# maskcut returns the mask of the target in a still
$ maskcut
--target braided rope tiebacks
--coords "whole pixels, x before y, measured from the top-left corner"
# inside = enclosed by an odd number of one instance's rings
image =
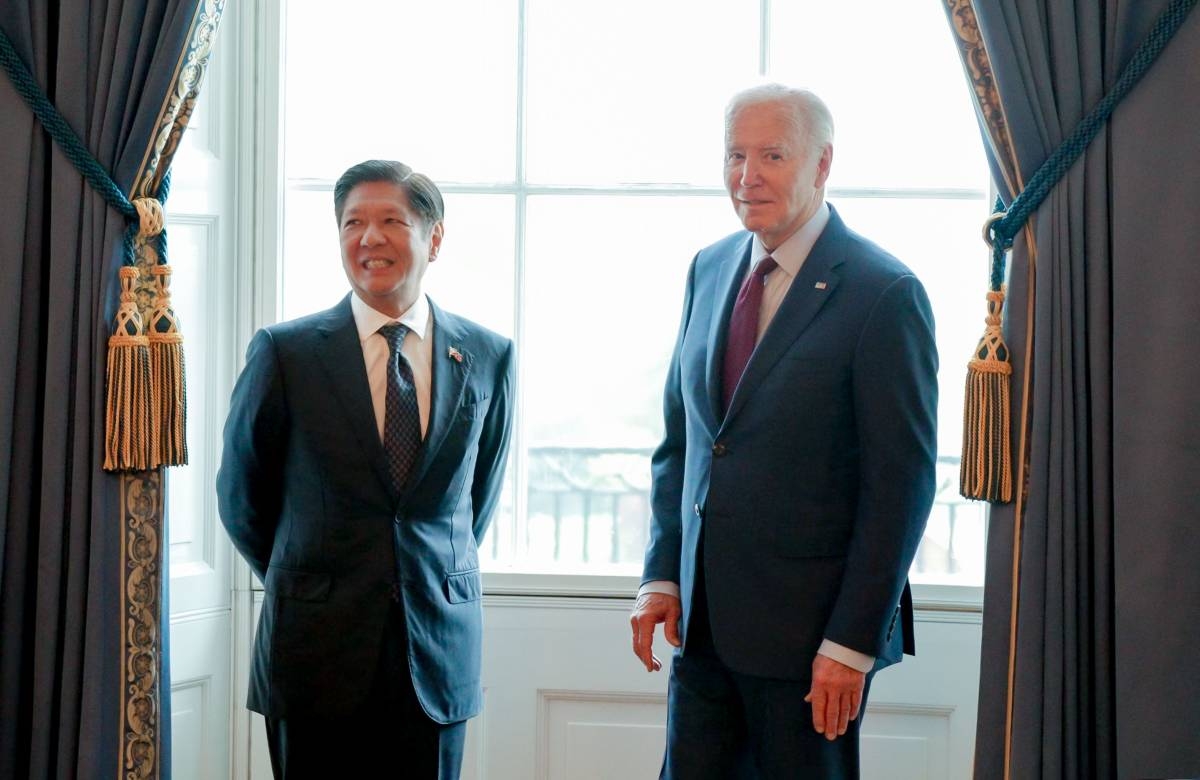
[[[185,431],[185,380],[181,337],[176,316],[170,306],[169,282],[170,268],[165,263],[165,220],[160,199],[136,198],[131,203],[103,166],[95,158],[44,93],[6,35],[0,29],[0,66],[55,143],[84,179],[129,223],[124,236],[125,265],[119,271],[122,291],[113,331],[108,343],[105,450],[103,466],[107,470],[142,470],[163,465],[181,465],[187,462]],[[137,307],[135,288],[139,279],[137,264],[138,251],[154,260],[155,293],[148,333]],[[160,184],[159,197],[165,201],[171,174],[167,169]]]
[[[985,223],[984,238],[993,251],[986,331],[968,367],[964,413],[963,452],[960,468],[960,492],[967,498],[1006,502],[1012,500],[1010,355],[1001,334],[1006,256],[1017,234],[1106,123],[1117,105],[1137,85],[1199,0],[1172,0],[1157,20],[1146,39],[1139,45],[1109,92],[1084,116],[1071,134],[1046,159],[1006,209],[999,199],[993,216]]]

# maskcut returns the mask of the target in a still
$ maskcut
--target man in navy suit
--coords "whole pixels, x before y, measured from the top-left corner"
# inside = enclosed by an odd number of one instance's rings
[[[513,349],[511,341],[437,307],[421,293],[421,279],[440,249],[443,233],[443,198],[433,182],[400,162],[371,160],[349,168],[334,186],[334,203],[344,269],[353,291],[328,311],[263,329],[254,336],[232,398],[217,483],[220,516],[238,550],[266,586],[253,657],[248,707],[265,715],[275,777],[375,777],[380,772],[411,778],[458,778],[467,720],[481,709],[481,591],[477,551],[501,491],[512,419]]]
[[[665,439],[652,458],[652,525],[641,590],[631,619],[634,651],[650,671],[661,667],[651,648],[658,623],[676,650],[670,677],[664,778],[857,778],[859,716],[874,671],[913,651],[912,602],[906,576],[922,535],[934,492],[937,360],[930,304],[918,279],[894,257],[848,229],[823,195],[832,160],[832,120],[826,106],[812,93],[769,84],[736,94],[726,111],[725,184],[745,229],[698,252],[688,274],[682,323],[665,384]]]

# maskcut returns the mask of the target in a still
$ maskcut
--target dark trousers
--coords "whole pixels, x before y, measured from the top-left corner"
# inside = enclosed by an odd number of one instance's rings
[[[814,730],[811,705],[803,701],[811,686],[811,680],[781,680],[740,674],[727,668],[714,651],[702,574],[696,586],[697,597],[691,613],[685,654],[675,653],[669,681],[666,755],[660,777],[664,780],[764,780],[855,779],[859,777],[859,733],[872,675],[868,675],[858,719],[850,722],[846,734],[831,742]]]
[[[416,780],[457,780],[460,774],[465,742],[466,721],[442,726],[434,722],[424,712],[416,697],[408,667],[402,608],[395,604],[390,611],[379,668],[369,699],[353,713],[336,716],[302,716],[279,719],[267,717],[267,737],[274,775],[277,780],[324,780],[328,778],[400,778]]]

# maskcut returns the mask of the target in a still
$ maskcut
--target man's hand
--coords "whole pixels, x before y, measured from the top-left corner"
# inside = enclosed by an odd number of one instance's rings
[[[661,670],[662,666],[661,662],[652,652],[654,628],[657,624],[664,624],[664,636],[669,643],[676,647],[680,646],[678,625],[682,610],[680,599],[672,595],[661,593],[644,593],[637,598],[630,620],[632,631],[633,652],[642,661],[648,672]]]
[[[812,687],[804,700],[812,704],[814,729],[830,740],[845,734],[849,721],[857,719],[865,685],[865,674],[823,655],[817,654],[812,665]]]

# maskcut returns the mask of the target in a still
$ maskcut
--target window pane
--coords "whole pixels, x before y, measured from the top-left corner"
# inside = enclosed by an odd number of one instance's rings
[[[602,3],[565,3],[552,0],[529,0],[527,101],[528,179],[540,183],[581,183],[680,182],[719,185],[721,181],[722,110],[730,92],[756,75],[758,65],[759,3],[755,0],[660,0],[614,0]]]
[[[472,320],[510,338],[515,334],[514,198],[510,195],[480,195],[450,194],[445,196],[446,206],[445,230],[442,247],[437,260],[429,266],[424,281],[424,289],[439,306]]]
[[[336,304],[350,289],[341,265],[337,225],[334,215],[331,191],[291,190],[285,196],[284,215],[283,266],[281,270],[282,309],[280,320],[287,320],[328,308]]]
[[[941,2],[864,1],[852,3],[772,3],[771,78],[811,88],[827,102],[835,119],[835,157],[830,182],[831,187],[949,187],[987,190],[988,175],[970,94]],[[795,45],[799,34],[803,34],[803,45]]]
[[[400,159],[438,181],[471,181],[512,180],[515,170],[517,60],[516,0],[444,0],[440,2],[402,3],[344,0],[336,5],[312,2],[286,4],[285,139],[288,178],[335,179],[347,166],[368,158]]]
[[[596,567],[621,566],[632,574],[640,566],[645,548],[649,478],[648,456],[662,437],[662,388],[677,330],[688,263],[699,248],[738,227],[725,197],[534,197],[529,200],[526,260],[525,336],[522,345],[528,461],[528,558],[534,565],[555,562]]]
[[[185,338],[186,392],[189,413],[186,418],[186,435],[189,445],[190,463],[169,471],[168,508],[168,541],[171,561],[177,564],[194,559],[198,551],[193,545],[198,541],[206,520],[205,510],[211,506],[209,477],[211,455],[208,433],[210,394],[207,387],[212,380],[210,352],[216,344],[209,337],[213,332],[209,314],[210,297],[206,293],[215,286],[216,274],[210,263],[216,256],[215,220],[168,218],[167,229],[172,274],[171,281],[172,305]],[[176,161],[174,177],[176,181],[186,181],[193,168]]]
[[[849,226],[887,249],[913,270],[924,284],[933,305],[939,358],[938,453],[938,490],[927,530],[913,570],[914,581],[966,585],[982,585],[986,505],[962,499],[958,491],[958,466],[960,454],[966,364],[983,331],[989,255],[980,237],[980,227],[989,212],[985,200],[958,200],[862,198],[832,201]]]

